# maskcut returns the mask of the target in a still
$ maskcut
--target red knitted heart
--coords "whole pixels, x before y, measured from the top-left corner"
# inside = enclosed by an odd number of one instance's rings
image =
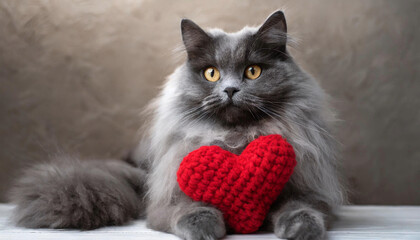
[[[295,154],[291,145],[279,135],[269,135],[260,137],[249,144],[239,156],[224,150],[217,146],[204,146],[189,153],[183,160],[177,173],[177,180],[182,191],[194,200],[212,204],[222,211],[225,219],[229,226],[239,233],[250,233],[256,231],[261,226],[272,203],[278,196],[291,175],[296,164]]]

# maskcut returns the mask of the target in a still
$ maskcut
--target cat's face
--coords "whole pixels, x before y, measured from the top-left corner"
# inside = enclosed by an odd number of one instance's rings
[[[268,18],[264,24],[258,29],[246,28],[239,32],[229,34],[219,30],[204,31],[190,20],[183,20],[181,25],[184,43],[188,54],[188,60],[184,69],[184,77],[182,81],[183,101],[191,116],[208,120],[217,121],[230,125],[247,124],[269,117],[274,117],[281,113],[282,108],[293,94],[293,85],[290,81],[295,71],[295,65],[286,52],[286,23],[282,12],[276,12]]]

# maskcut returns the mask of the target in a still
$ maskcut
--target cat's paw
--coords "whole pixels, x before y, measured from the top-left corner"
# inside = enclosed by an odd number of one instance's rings
[[[178,220],[175,228],[176,230],[176,234],[182,238],[188,240],[214,240],[222,238],[226,233],[226,231],[222,213],[218,210],[213,208],[207,207],[200,207],[191,212],[184,215]]]
[[[326,232],[324,223],[323,214],[313,209],[301,209],[299,210],[290,211],[282,213],[278,219],[274,224],[274,232],[276,236],[283,239],[304,240],[320,240],[325,239]]]

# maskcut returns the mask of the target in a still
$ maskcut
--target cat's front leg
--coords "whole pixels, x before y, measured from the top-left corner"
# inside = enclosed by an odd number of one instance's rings
[[[315,205],[306,199],[293,199],[286,202],[277,210],[272,214],[272,223],[274,232],[277,237],[286,239],[303,240],[320,240],[326,238],[326,228],[329,211],[325,211],[325,205],[319,206]]]
[[[223,214],[217,209],[199,202],[193,202],[186,200],[185,202],[181,202],[175,205],[167,206],[160,206],[154,213],[150,213],[148,217],[149,227],[156,229],[170,232],[185,240],[216,240],[225,236],[226,232],[225,224],[223,218]],[[170,216],[167,218],[162,216]]]
[[[222,213],[217,209],[212,207],[204,206],[196,206],[192,207],[184,208],[177,212],[175,218],[175,224],[173,228],[175,234],[180,237],[187,240],[214,240],[222,238],[226,233],[226,231]]]

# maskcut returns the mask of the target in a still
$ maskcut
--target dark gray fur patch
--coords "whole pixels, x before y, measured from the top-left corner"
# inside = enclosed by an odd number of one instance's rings
[[[120,225],[139,217],[144,211],[143,196],[145,192],[145,172],[120,161],[80,161],[69,158],[57,159],[54,163],[38,165],[28,169],[18,181],[11,193],[11,201],[17,205],[12,219],[20,226],[31,228],[74,228],[87,230],[110,225]]]

